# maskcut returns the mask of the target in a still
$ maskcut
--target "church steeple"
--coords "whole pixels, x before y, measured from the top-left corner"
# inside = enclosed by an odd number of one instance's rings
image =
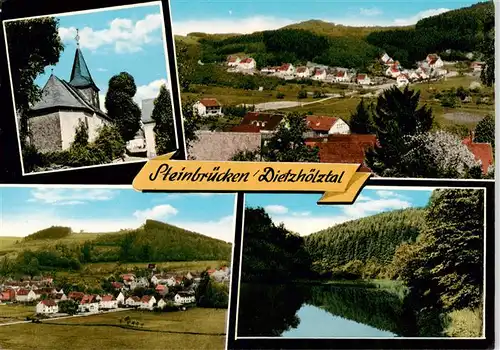
[[[69,84],[75,88],[81,91],[86,97],[89,103],[90,103],[99,109],[99,89],[94,82],[91,75],[80,48],[80,38],[78,28],[77,33],[75,38],[77,46],[76,50],[70,79]]]

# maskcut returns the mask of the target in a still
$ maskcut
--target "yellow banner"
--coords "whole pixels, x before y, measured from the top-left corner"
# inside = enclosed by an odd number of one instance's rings
[[[317,204],[338,203],[349,204],[353,202],[370,176],[368,172],[357,172],[361,164],[299,163],[264,162],[255,162],[172,160],[174,152],[151,159],[144,166],[133,181],[133,187],[140,191],[172,191],[217,192],[325,192]]]

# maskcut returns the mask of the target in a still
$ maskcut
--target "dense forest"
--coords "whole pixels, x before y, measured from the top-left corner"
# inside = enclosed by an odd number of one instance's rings
[[[247,54],[255,59],[259,67],[271,65],[280,65],[284,62],[289,62],[295,65],[311,61],[321,64],[366,70],[370,67],[383,51],[400,61],[403,66],[412,67],[417,60],[422,60],[430,53],[438,53],[445,59],[464,59],[467,52],[480,52],[489,11],[493,9],[493,2],[489,1],[419,20],[415,26],[386,28],[359,28],[343,26],[317,21],[309,21],[275,30],[271,30],[243,35],[229,35],[225,36],[190,34],[200,46],[199,60],[206,63],[223,62],[230,54]]]
[[[44,240],[45,245],[36,250],[27,249],[20,251],[15,259],[4,256],[0,262],[0,275],[9,275],[20,273],[34,276],[43,271],[48,271],[60,269],[79,270],[83,264],[99,262],[134,262],[185,261],[230,260],[232,246],[228,243],[157,221],[147,220],[143,226],[135,230],[104,234],[100,235],[95,239],[80,243],[67,244],[55,241],[51,244],[45,241],[59,238],[58,231],[67,232],[67,228],[54,227],[35,233],[39,240]],[[29,240],[33,242],[33,236],[28,236]]]
[[[402,296],[406,308],[410,307],[416,319],[416,325],[407,325],[416,328],[421,336],[442,336],[445,327],[449,327],[446,334],[451,334],[464,325],[456,325],[465,319],[480,326],[464,329],[472,336],[480,336],[482,332],[483,269],[484,225],[484,190],[464,189],[434,190],[425,208],[393,211],[347,222],[310,235],[304,238],[289,231],[281,224],[274,224],[263,208],[246,208],[244,225],[242,275],[242,283],[257,282],[289,283],[293,281],[301,281],[308,284],[322,282],[346,280],[370,281],[374,279],[397,280],[406,288]]]

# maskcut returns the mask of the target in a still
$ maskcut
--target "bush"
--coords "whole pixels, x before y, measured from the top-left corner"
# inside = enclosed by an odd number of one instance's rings
[[[474,309],[475,310],[469,309],[455,310],[448,314],[445,319],[445,328],[444,332],[447,336],[452,337],[462,337],[466,338],[479,337],[483,336],[483,323],[482,310],[478,308]]]
[[[276,97],[278,99],[282,99],[286,96],[281,92],[277,92]]]
[[[303,99],[307,98],[307,91],[303,89],[302,89],[298,92],[297,97],[299,99]]]
[[[321,91],[317,90],[315,90],[313,94],[313,98],[317,99],[318,98],[322,98],[326,95]]]

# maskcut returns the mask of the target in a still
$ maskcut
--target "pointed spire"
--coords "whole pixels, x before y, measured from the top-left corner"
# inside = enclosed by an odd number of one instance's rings
[[[77,45],[78,48],[79,46],[79,42],[80,38],[79,34],[79,30],[77,27],[76,31],[76,35],[75,38]]]
[[[97,90],[99,90],[95,85],[82,53],[81,48],[77,47],[70,79],[70,84],[75,87],[83,88],[87,87],[92,86]]]

